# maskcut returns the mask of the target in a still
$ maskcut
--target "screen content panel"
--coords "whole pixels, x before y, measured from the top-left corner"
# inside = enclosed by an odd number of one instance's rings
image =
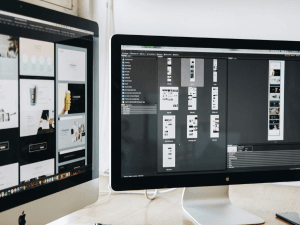
[[[0,198],[15,194],[34,188],[81,174],[91,170],[92,150],[89,146],[89,130],[88,119],[91,113],[90,107],[88,107],[89,98],[87,89],[92,75],[93,36],[92,32],[35,19],[11,13],[0,11]]]
[[[281,170],[287,170],[300,168],[300,130],[297,125],[300,121],[296,116],[300,108],[297,102],[300,96],[297,85],[300,80],[298,74],[300,70],[300,55],[299,51],[275,50],[194,48],[153,46],[136,46],[122,45],[121,50],[121,59],[122,71],[120,76],[121,80],[121,149],[122,153],[121,164],[122,177],[159,176],[192,173],[222,173],[246,171]]]

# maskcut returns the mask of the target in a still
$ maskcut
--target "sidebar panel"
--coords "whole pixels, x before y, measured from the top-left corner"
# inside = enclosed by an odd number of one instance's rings
[[[122,80],[122,86],[121,119],[121,127],[122,131],[121,138],[121,150],[122,156],[121,171],[123,176],[130,177],[134,177],[147,174],[156,174],[156,145],[157,117],[157,113],[159,89],[157,89],[157,61],[156,57],[150,56],[149,57],[143,56],[139,57],[134,55],[129,57],[127,55],[122,57],[122,74],[119,75]],[[172,94],[165,98],[167,106],[178,107],[175,103],[171,104]],[[167,78],[167,65],[166,70],[165,82],[172,78]],[[172,60],[168,60],[168,66],[172,66]],[[168,69],[168,74],[172,74],[172,69]]]

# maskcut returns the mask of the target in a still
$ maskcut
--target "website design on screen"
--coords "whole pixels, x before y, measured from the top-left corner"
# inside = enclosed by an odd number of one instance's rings
[[[0,11],[0,122],[0,198],[71,177],[87,172],[92,168],[90,163],[92,155],[88,149],[88,126],[87,121],[88,109],[87,104],[88,56],[93,48],[93,37],[91,32],[47,22],[6,12]]]

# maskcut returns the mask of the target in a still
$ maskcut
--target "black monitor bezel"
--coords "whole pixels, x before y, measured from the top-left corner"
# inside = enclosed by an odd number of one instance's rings
[[[99,23],[71,15],[70,15],[56,11],[28,3],[15,0],[0,0],[0,10],[25,16],[36,19],[38,19],[63,25],[80,29],[92,32],[94,32],[94,36],[98,41],[99,33],[99,29],[98,24]],[[59,181],[35,188],[30,189],[7,197],[0,198],[1,205],[0,212],[22,205],[47,196],[90,181],[95,177],[93,169],[86,172],[60,181]],[[87,85],[93,88],[93,78],[91,78]],[[89,142],[93,143],[92,134]],[[93,116],[91,116],[91,124],[93,124]],[[94,165],[95,169],[99,166]],[[98,163],[98,160],[94,161]],[[92,67],[92,72],[94,69]],[[90,114],[93,115],[93,112]]]
[[[126,190],[153,189],[163,188],[184,187],[209,186],[257,183],[279,182],[296,181],[300,180],[300,170],[286,170],[247,172],[223,173],[204,174],[194,173],[188,173],[185,175],[171,175],[147,177],[121,178],[121,174],[121,98],[121,45],[149,46],[184,47],[222,48],[237,49],[285,50],[291,50],[300,51],[300,43],[295,41],[254,40],[232,39],[203,38],[185,37],[148,36],[142,35],[127,35],[117,34],[111,37],[110,51],[111,87],[111,160],[111,175],[110,180],[112,188],[117,191]]]

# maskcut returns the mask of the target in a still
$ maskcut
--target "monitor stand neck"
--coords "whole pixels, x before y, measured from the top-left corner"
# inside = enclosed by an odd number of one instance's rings
[[[211,187],[200,187],[184,188],[182,198],[182,207],[184,212],[197,224],[205,225],[212,224],[261,224],[265,222],[264,220],[241,209],[231,204],[229,197],[229,186],[215,186]]]

